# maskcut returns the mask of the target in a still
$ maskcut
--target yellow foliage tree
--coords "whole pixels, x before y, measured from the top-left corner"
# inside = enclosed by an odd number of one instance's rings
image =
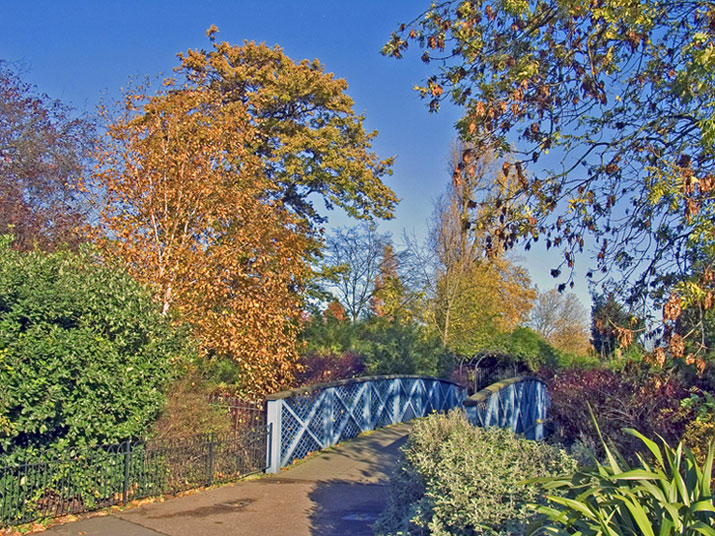
[[[530,326],[554,347],[568,353],[583,355],[587,355],[592,348],[590,341],[590,330],[588,313],[577,297],[571,293],[562,293],[554,289],[539,293],[531,313]]]
[[[375,279],[373,296],[370,301],[371,309],[374,315],[391,321],[397,319],[403,322],[408,322],[412,320],[412,315],[408,306],[410,301],[414,298],[413,293],[406,288],[398,272],[399,260],[391,244],[387,244],[384,248],[379,268],[379,273]]]
[[[100,220],[104,238],[99,241],[108,256],[121,259],[131,274],[151,287],[165,314],[174,311],[180,319],[191,324],[204,356],[236,359],[243,372],[243,390],[255,395],[279,389],[291,383],[294,364],[296,328],[293,320],[300,310],[297,292],[307,273],[304,256],[307,241],[302,227],[281,203],[267,198],[276,187],[265,177],[260,159],[247,150],[257,135],[243,103],[220,104],[220,96],[209,90],[180,87],[168,80],[160,93],[149,97],[145,87],[127,95],[121,116],[108,125],[109,144],[98,157],[98,170],[94,176],[94,191],[101,191]]]
[[[337,204],[357,219],[390,218],[398,198],[379,179],[390,172],[392,159],[380,160],[370,149],[376,133],[363,130],[363,118],[353,112],[345,81],[325,72],[318,60],[294,62],[278,48],[248,42],[241,46],[215,42],[215,26],[207,31],[212,50],[190,50],[180,55],[179,81],[167,80],[158,95],[140,87],[125,96],[121,117],[108,121],[109,146],[98,155],[98,167],[91,190],[104,194],[100,204],[101,243],[108,256],[121,259],[135,277],[151,286],[165,314],[174,311],[179,319],[191,324],[205,356],[237,360],[243,373],[243,391],[257,396],[291,385],[296,359],[296,333],[301,291],[310,272],[309,261],[319,246],[319,225],[323,220],[311,204],[314,198],[322,198],[328,208]]]
[[[463,354],[472,354],[488,344],[496,334],[512,329],[526,320],[535,295],[527,272],[504,254],[504,243],[508,238],[498,233],[499,226],[493,224],[501,216],[519,209],[515,199],[512,206],[495,206],[494,199],[498,194],[504,196],[513,190],[513,180],[501,171],[499,163],[491,151],[457,144],[453,148],[450,163],[452,183],[447,193],[437,205],[431,231],[431,246],[437,260],[431,317],[444,346]]]

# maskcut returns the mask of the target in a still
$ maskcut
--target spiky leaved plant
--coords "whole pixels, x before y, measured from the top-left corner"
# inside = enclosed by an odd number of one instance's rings
[[[573,475],[538,479],[545,489],[556,493],[547,496],[549,503],[538,508],[541,515],[530,527],[529,534],[627,536],[715,536],[715,509],[711,487],[715,438],[711,442],[704,464],[700,466],[692,452],[682,442],[674,449],[661,437],[662,446],[634,430],[628,428],[626,432],[640,439],[651,454],[652,458],[639,454],[637,464],[630,466],[616,449],[608,447],[599,430],[599,436],[606,452],[606,464],[594,459],[594,466],[577,470]]]

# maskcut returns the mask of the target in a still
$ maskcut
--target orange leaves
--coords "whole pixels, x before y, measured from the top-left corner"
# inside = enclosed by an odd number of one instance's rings
[[[614,330],[619,343],[622,348],[627,348],[633,343],[634,337],[634,331],[630,329],[619,326],[614,326]]]
[[[680,297],[673,293],[672,292],[669,299],[666,303],[663,308],[663,317],[665,322],[674,321],[680,316],[682,310]]]
[[[656,365],[661,368],[665,365],[666,359],[666,355],[665,350],[661,347],[657,347],[653,353],[653,357]]]
[[[676,333],[672,334],[668,344],[668,350],[674,357],[678,358],[682,358],[684,354],[685,346],[684,342],[683,337]]]
[[[700,205],[695,199],[689,198],[686,202],[685,216],[688,223],[692,222],[694,216],[698,214],[700,210]]]
[[[428,37],[427,42],[429,48],[432,49],[444,50],[445,44],[444,35],[432,35]]]
[[[212,24],[206,31],[206,37],[207,37],[213,41],[215,39],[215,35],[220,30],[216,26]]]
[[[303,257],[308,244],[302,225],[279,204],[268,199],[275,186],[265,177],[261,160],[245,150],[257,135],[243,103],[221,104],[219,96],[210,90],[170,87],[154,97],[138,91],[122,117],[109,126],[112,149],[99,156],[101,166],[93,179],[105,194],[101,217],[106,238],[100,242],[107,255],[121,259],[131,274],[152,288],[161,308],[192,327],[203,355],[236,360],[241,365],[243,389],[249,394],[260,394],[288,386],[296,357],[294,320],[299,314],[299,301],[295,290],[302,286],[307,270]]]
[[[346,312],[344,307],[337,301],[333,300],[328,305],[324,313],[327,319],[329,315],[333,317],[339,322],[344,322],[347,318]]]

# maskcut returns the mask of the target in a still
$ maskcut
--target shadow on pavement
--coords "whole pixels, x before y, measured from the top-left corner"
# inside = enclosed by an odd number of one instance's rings
[[[309,499],[314,505],[313,509],[310,514],[311,535],[322,536],[351,535],[373,535],[372,525],[385,507],[389,490],[389,483],[368,483],[337,480],[317,482],[314,489],[309,494]]]
[[[389,484],[389,480],[394,469],[396,460],[400,454],[399,448],[407,442],[407,436],[401,436],[388,446],[380,445],[373,446],[369,441],[363,442],[358,450],[346,449],[339,451],[333,453],[333,460],[342,457],[347,458],[356,462],[363,462],[359,472],[361,476],[374,482],[376,478],[380,483]]]

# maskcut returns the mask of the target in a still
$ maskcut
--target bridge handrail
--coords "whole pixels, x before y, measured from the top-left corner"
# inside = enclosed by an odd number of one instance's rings
[[[463,403],[464,407],[472,407],[477,406],[483,403],[494,394],[504,388],[516,383],[527,381],[536,381],[547,385],[547,382],[543,379],[536,376],[524,375],[501,380],[491,384],[465,399]]]
[[[398,379],[417,379],[437,381],[454,385],[459,388],[463,388],[463,386],[453,381],[438,377],[421,375],[399,374],[381,375],[364,376],[309,385],[268,395],[265,398],[266,401],[283,399],[306,394],[315,391],[323,390],[328,388],[370,381],[374,381]]]
[[[529,439],[542,440],[546,431],[544,426],[547,416],[550,400],[547,389],[547,383],[541,378],[534,376],[518,376],[497,382],[489,386],[464,400],[463,405],[468,418],[474,425],[485,427],[496,426],[504,428],[511,428],[513,432],[523,434]]]

